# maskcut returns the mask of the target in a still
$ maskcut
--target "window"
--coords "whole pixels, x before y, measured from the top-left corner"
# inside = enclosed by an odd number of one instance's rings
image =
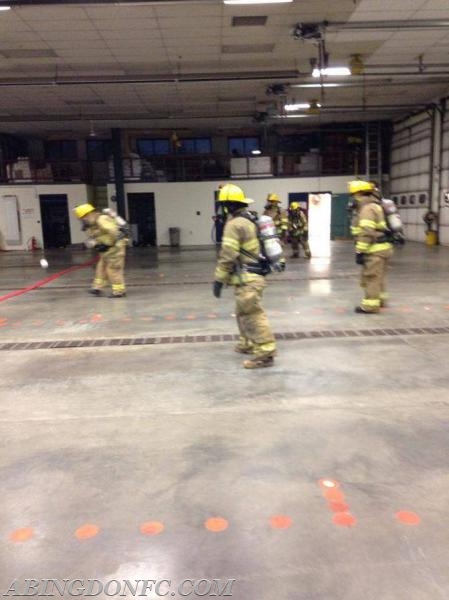
[[[45,155],[47,160],[77,160],[78,156],[77,147],[77,141],[73,140],[57,140],[53,141],[49,141],[45,142]]]
[[[178,153],[191,154],[210,154],[212,150],[211,149],[211,142],[210,138],[192,138],[188,139],[180,139],[181,146],[177,150]]]
[[[426,203],[427,199],[427,195],[424,193],[423,193],[419,195],[419,203],[420,205],[424,205]]]
[[[398,206],[398,202],[399,200],[397,196],[393,196],[392,199],[396,206],[397,204]]]
[[[87,140],[86,145],[87,152],[87,156],[88,160],[95,161],[106,161],[112,153],[112,144],[111,140],[98,140]]]
[[[228,139],[228,150],[230,155],[237,156],[246,156],[251,154],[253,150],[260,150],[260,142],[258,137],[232,137]]]
[[[407,198],[404,194],[403,196],[401,196],[400,203],[403,207],[404,206],[407,204]]]
[[[138,152],[141,156],[146,157],[156,155],[162,155],[170,153],[170,144],[168,139],[137,139],[137,148]]]
[[[415,205],[416,201],[416,197],[413,193],[411,196],[410,194],[409,200],[409,204],[411,205]]]

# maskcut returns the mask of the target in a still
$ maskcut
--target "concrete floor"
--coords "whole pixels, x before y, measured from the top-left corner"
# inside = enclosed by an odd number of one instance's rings
[[[182,598],[175,589],[182,579],[235,579],[231,594],[238,600],[436,600],[449,598],[449,372],[448,364],[449,320],[449,249],[409,244],[395,255],[390,274],[391,306],[379,315],[365,316],[352,313],[360,295],[351,242],[333,242],[331,259],[290,261],[287,272],[273,276],[264,301],[275,332],[286,334],[324,332],[328,337],[281,339],[274,369],[245,371],[230,342],[205,341],[173,343],[172,336],[235,334],[232,292],[226,289],[220,301],[211,296],[214,250],[132,250],[127,265],[128,297],[119,301],[87,296],[91,267],[74,271],[38,289],[0,303],[1,408],[0,591],[4,594],[15,578],[22,592],[25,579],[173,580],[167,597]],[[89,258],[87,252],[49,252],[49,271],[39,269],[39,254],[0,253],[0,297]],[[155,343],[131,346],[38,349],[1,349],[1,343],[91,340],[155,336]],[[222,519],[223,532],[210,532],[204,523],[215,516]],[[349,331],[351,337],[333,337],[340,331]],[[162,597],[148,591],[148,598]]]

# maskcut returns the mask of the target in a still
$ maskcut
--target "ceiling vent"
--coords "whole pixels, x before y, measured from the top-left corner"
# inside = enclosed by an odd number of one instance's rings
[[[234,16],[232,19],[232,27],[245,26],[265,26],[267,21],[267,16]]]
[[[250,44],[246,45],[226,45],[222,46],[222,54],[235,54],[258,53],[271,53],[274,48],[274,44]]]
[[[23,59],[46,58],[56,57],[58,56],[54,50],[50,49],[0,49],[0,55],[7,59]]]

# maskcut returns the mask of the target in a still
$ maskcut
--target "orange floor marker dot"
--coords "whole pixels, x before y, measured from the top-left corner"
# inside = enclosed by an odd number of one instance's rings
[[[341,490],[336,488],[329,488],[331,489],[326,489],[323,491],[323,495],[328,502],[343,502],[345,501],[345,497]]]
[[[351,527],[356,525],[357,520],[354,516],[347,512],[341,512],[343,513],[338,513],[334,514],[332,520],[334,524],[340,526]]]
[[[34,532],[33,528],[29,527],[23,527],[25,528],[20,528],[10,533],[9,537],[10,541],[17,543],[28,541],[30,539],[34,536]]]
[[[283,515],[275,515],[277,516],[272,516],[270,519],[270,526],[274,529],[281,529],[279,530],[287,529],[291,527],[293,523],[292,519],[290,517]]]
[[[204,524],[206,529],[212,532],[221,532],[225,530],[229,527],[229,523],[226,519],[219,517],[214,517],[206,520]]]
[[[95,323],[95,322],[99,322],[103,320],[103,316],[100,314],[93,314],[90,318],[90,322]]]
[[[411,525],[416,525],[420,524],[421,520],[421,518],[416,513],[409,511],[400,511],[398,512],[397,512],[395,516],[396,516],[397,520],[404,524]]]
[[[88,539],[94,537],[99,533],[100,529],[97,525],[91,524],[85,524],[77,529],[75,532],[75,537],[80,540]]]
[[[187,315],[186,318],[188,320],[194,320],[196,319],[196,315]]]
[[[212,319],[217,318],[217,315],[212,313],[211,313],[207,315],[207,317]]]
[[[349,505],[343,502],[329,502],[329,507],[332,512],[336,513],[349,511]]]
[[[147,521],[149,522],[144,522],[140,527],[140,531],[143,535],[152,536],[160,534],[164,529],[164,527],[163,523],[156,521]]]
[[[166,317],[165,315],[165,320],[174,320],[176,319],[175,315],[167,315]]]

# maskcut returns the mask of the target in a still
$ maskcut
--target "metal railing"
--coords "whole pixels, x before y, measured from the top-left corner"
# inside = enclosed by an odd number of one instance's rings
[[[232,177],[239,178],[254,177],[252,171],[233,173],[232,155],[162,155],[149,158],[123,158],[124,182],[140,181],[145,182],[168,182],[222,180]],[[77,182],[98,185],[103,185],[115,179],[112,161],[74,160],[56,160],[48,161],[43,165],[23,161],[19,163],[8,163],[2,167],[1,183],[72,183]],[[364,174],[365,168],[363,156],[332,148],[328,152],[314,153],[282,153],[269,155],[270,161],[265,154],[265,164],[270,166],[258,176],[296,177]],[[253,157],[248,157],[248,161],[257,160]]]

